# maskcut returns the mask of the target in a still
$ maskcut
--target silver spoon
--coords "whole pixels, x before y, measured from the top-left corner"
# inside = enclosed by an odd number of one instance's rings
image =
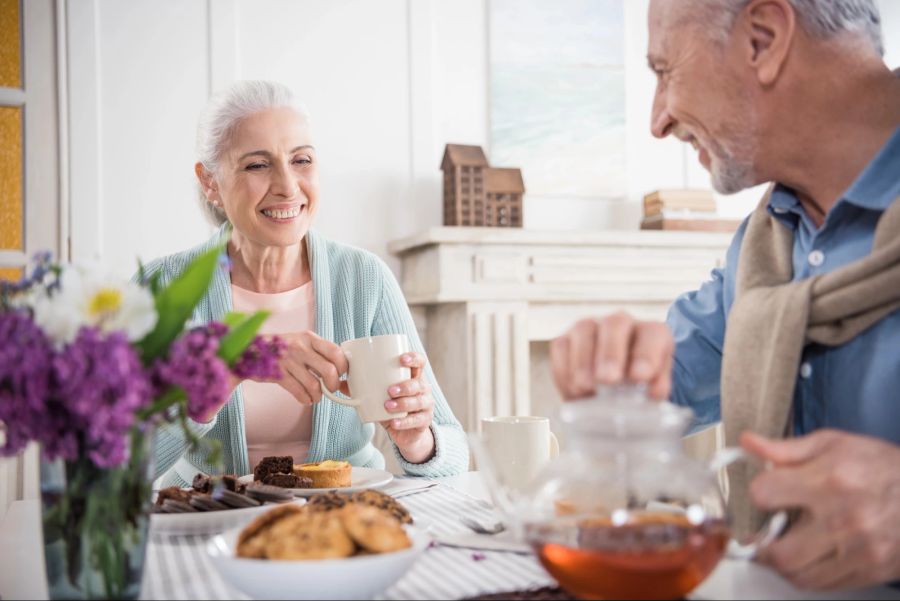
[[[462,524],[478,534],[493,535],[505,531],[505,525],[500,522],[495,522],[494,524],[486,526],[468,517],[460,517],[459,520]]]

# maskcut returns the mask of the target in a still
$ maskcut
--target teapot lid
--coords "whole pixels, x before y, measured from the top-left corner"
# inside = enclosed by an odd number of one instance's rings
[[[600,387],[593,398],[563,403],[559,410],[559,418],[567,431],[575,435],[588,435],[606,438],[625,439],[642,439],[681,436],[692,421],[693,413],[690,409],[665,401],[649,400],[644,387],[631,385]]]

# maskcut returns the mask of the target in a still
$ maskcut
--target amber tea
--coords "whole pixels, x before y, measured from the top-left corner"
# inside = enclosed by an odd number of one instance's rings
[[[698,524],[691,523],[686,516],[680,514],[631,512],[624,524],[614,525],[610,519],[571,520],[527,526],[526,532],[543,566],[558,582],[562,588],[584,599],[681,599],[701,583],[712,571],[724,554],[729,538],[727,526],[720,520],[708,520]]]

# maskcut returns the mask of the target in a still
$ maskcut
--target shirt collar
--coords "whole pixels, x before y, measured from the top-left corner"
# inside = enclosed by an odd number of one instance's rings
[[[799,220],[803,215],[803,209],[794,191],[790,188],[781,184],[775,184],[770,195],[767,209],[770,215],[789,227],[795,229]]]
[[[898,127],[876,156],[866,167],[862,173],[843,196],[846,201],[862,208],[879,211],[885,211],[891,203],[900,196],[900,127]]]
[[[841,200],[865,209],[884,212],[896,198],[900,197],[900,129],[899,126],[886,143],[849,188],[842,196]],[[771,193],[768,205],[768,212],[784,223],[796,228],[798,218],[803,218],[804,211],[794,190],[781,184],[776,184]]]

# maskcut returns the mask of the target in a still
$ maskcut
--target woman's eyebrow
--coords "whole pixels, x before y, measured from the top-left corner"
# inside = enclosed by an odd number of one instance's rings
[[[238,161],[241,161],[248,157],[256,155],[260,155],[268,158],[272,158],[272,154],[268,151],[264,150],[254,150],[244,154],[239,157]],[[289,153],[292,154],[300,150],[306,149],[310,149],[314,150],[314,146],[306,144],[308,145],[301,145],[291,149]]]

